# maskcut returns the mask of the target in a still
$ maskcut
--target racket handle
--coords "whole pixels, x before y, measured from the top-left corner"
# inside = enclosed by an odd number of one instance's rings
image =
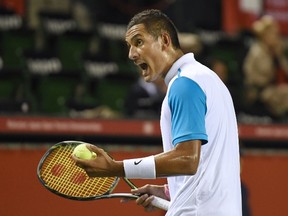
[[[156,207],[167,211],[169,206],[170,202],[164,199],[154,196],[154,198],[151,203],[152,205]]]

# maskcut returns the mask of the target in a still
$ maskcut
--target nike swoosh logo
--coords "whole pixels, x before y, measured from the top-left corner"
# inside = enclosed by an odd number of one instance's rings
[[[142,161],[142,159],[138,161],[134,161],[134,165],[137,165],[141,163]]]

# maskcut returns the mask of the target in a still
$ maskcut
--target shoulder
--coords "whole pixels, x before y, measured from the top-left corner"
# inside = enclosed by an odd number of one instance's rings
[[[188,104],[192,103],[192,104],[197,101],[202,101],[204,104],[206,100],[206,96],[204,92],[198,83],[191,79],[187,77],[183,76],[184,77],[179,77],[175,79],[172,85],[168,94],[168,101],[170,105],[175,104],[173,105],[179,104]]]
[[[199,90],[201,89],[199,84],[196,81],[189,78],[185,76],[180,76],[182,77],[177,77],[172,84],[170,88],[169,94],[170,93],[175,93],[177,92],[179,94],[190,94],[194,92],[194,90]]]

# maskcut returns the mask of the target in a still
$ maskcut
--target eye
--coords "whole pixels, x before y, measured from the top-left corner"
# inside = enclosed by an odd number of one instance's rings
[[[143,44],[143,40],[139,39],[137,39],[136,44],[136,46],[141,46]]]

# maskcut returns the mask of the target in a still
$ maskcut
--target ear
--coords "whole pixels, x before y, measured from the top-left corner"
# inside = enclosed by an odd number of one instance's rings
[[[167,49],[167,46],[168,48],[171,44],[171,39],[170,35],[166,32],[163,32],[161,35],[161,39],[162,49]]]

